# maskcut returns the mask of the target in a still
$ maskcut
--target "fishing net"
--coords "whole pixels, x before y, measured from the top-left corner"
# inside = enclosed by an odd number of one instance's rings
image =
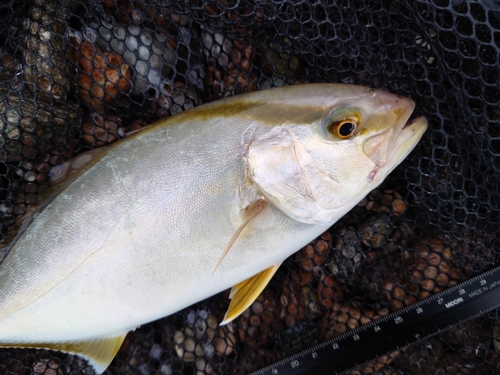
[[[218,98],[279,86],[318,82],[340,82],[380,88],[415,99],[418,113],[427,116],[430,127],[413,153],[376,189],[339,222],[285,262],[267,288],[245,313],[228,326],[218,327],[228,304],[228,291],[130,333],[107,374],[245,374],[309,346],[335,336],[436,293],[500,264],[500,10],[496,1],[427,0],[246,1],[84,0],[4,0],[0,6],[0,220],[2,237],[47,187],[49,169],[84,151],[114,142],[129,131]],[[500,372],[500,310],[496,310],[357,370],[361,374],[492,374]],[[80,357],[42,350],[4,349],[0,350],[0,374],[89,374],[93,371]]]

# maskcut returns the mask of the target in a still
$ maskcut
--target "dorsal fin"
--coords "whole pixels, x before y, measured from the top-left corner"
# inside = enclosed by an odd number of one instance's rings
[[[51,169],[49,173],[49,178],[50,188],[40,196],[37,202],[29,207],[24,214],[17,219],[16,223],[12,225],[9,229],[5,239],[0,242],[0,264],[8,253],[11,248],[37,215],[55,199],[63,190],[84,173],[103,157],[109,150],[111,146],[106,146],[85,152],[66,162]]]
[[[108,152],[111,146],[105,146],[85,152],[59,165],[52,168],[49,173],[50,183],[51,186],[56,186],[62,190],[74,181],[97,162]],[[58,191],[56,195],[60,192]]]

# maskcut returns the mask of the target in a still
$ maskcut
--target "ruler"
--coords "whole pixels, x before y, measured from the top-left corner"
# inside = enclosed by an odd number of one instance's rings
[[[500,266],[493,269],[416,303],[377,319],[322,343],[311,347],[273,364],[252,373],[249,375],[285,375],[313,374],[323,375],[344,374],[360,366],[413,344],[427,339],[442,332],[455,325],[467,321],[492,310],[500,306]]]

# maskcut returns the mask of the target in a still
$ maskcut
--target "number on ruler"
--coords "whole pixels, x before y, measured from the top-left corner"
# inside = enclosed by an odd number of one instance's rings
[[[403,318],[399,316],[395,318],[394,321],[396,324],[400,324],[403,323]]]
[[[300,363],[299,362],[298,360],[295,360],[290,363],[290,364],[292,368],[294,368],[298,367]]]
[[[312,352],[312,357],[313,359],[317,358],[318,354],[316,352]]]
[[[424,310],[420,307],[418,307],[416,311],[418,314],[424,313],[423,312]]]
[[[334,343],[332,346],[332,347],[334,350],[338,350],[339,348],[339,347],[338,343]]]

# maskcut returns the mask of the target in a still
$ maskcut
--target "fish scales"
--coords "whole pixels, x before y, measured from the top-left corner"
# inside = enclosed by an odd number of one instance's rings
[[[123,335],[144,323],[166,316],[276,266],[261,284],[263,288],[282,261],[324,231],[349,210],[373,188],[410,152],[427,126],[424,119],[402,131],[413,108],[412,101],[376,90],[354,86],[321,84],[264,91],[209,104],[160,122],[113,145],[89,168],[67,186],[42,210],[16,242],[0,267],[0,345],[48,347],[40,343],[82,342]],[[346,116],[345,111],[366,117],[362,134],[338,140],[328,132],[330,123]],[[364,148],[381,160],[396,159],[395,164],[379,165],[361,152]],[[265,202],[262,210],[246,218],[245,213],[256,200]],[[61,348],[87,356],[100,373],[108,364],[96,365],[89,353]],[[395,152],[373,151],[373,143],[380,147],[395,147]],[[406,134],[398,144],[398,132]],[[346,121],[357,122],[350,114]],[[391,143],[384,146],[386,137]]]

